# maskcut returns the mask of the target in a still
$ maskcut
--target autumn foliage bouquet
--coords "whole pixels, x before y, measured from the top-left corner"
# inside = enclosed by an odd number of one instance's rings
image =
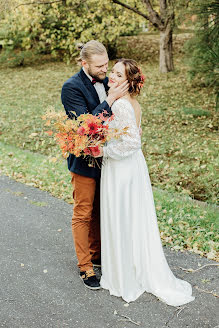
[[[75,112],[72,112],[73,119],[69,119],[67,115],[62,112],[57,112],[53,109],[50,109],[42,118],[46,121],[44,125],[51,128],[46,133],[50,136],[54,136],[55,140],[61,148],[63,157],[68,158],[69,154],[73,154],[77,157],[83,156],[84,158],[88,158],[89,162],[88,165],[94,167],[97,162],[94,157],[100,155],[100,149],[108,140],[120,138],[122,135],[127,134],[127,127],[120,130],[115,128],[109,128],[109,124],[114,118],[114,114],[109,118],[107,111],[105,111],[97,116],[90,114],[83,114],[77,117]]]

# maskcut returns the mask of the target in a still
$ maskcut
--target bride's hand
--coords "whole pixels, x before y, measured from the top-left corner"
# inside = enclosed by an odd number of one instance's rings
[[[116,83],[112,86],[110,88],[108,92],[108,98],[107,96],[106,100],[111,108],[114,101],[122,97],[128,92],[129,86],[128,80],[127,80],[122,83],[122,84],[118,86],[118,83]]]

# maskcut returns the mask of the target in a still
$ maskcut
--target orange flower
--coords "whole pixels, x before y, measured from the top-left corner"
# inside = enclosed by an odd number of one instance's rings
[[[74,155],[77,157],[80,157],[81,155],[81,154],[80,150],[75,149],[77,150],[74,151]]]
[[[80,139],[78,139],[80,149],[83,150],[85,148],[86,148],[87,143],[88,139],[86,135],[85,136],[81,136]]]
[[[73,150],[75,146],[73,142],[69,142],[68,146],[68,150],[71,151]]]
[[[78,134],[82,136],[83,135],[85,134],[85,128],[82,126],[80,126],[77,131]]]
[[[55,140],[59,145],[61,149],[63,157],[68,158],[69,153],[73,154],[77,157],[82,156],[90,156],[92,160],[92,156],[97,157],[100,153],[100,147],[104,146],[105,142],[113,138],[118,139],[123,135],[127,133],[126,128],[120,130],[118,129],[109,128],[108,123],[114,119],[114,114],[110,117],[108,116],[108,112],[105,110],[101,115],[95,116],[91,114],[83,114],[78,117],[74,120],[69,120],[67,116],[63,114],[58,113],[54,111],[47,114],[44,119],[49,120],[51,125],[51,130],[46,132],[50,135],[54,134],[53,133],[52,128],[55,133]],[[103,121],[105,123],[103,126]]]
[[[105,109],[102,113],[97,116],[102,122],[104,122],[108,120],[109,118],[109,114]]]
[[[85,130],[85,134],[88,134],[89,132],[89,127],[87,123],[85,123],[80,126],[83,127]]]

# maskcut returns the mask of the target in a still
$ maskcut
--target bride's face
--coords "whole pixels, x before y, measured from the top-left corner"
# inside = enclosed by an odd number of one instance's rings
[[[111,87],[114,85],[118,86],[123,83],[123,82],[127,80],[127,79],[125,71],[125,67],[123,63],[119,62],[115,64],[111,71],[109,75],[109,79],[108,86]]]

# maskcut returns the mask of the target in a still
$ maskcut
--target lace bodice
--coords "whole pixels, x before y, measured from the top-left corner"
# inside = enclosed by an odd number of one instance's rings
[[[116,128],[120,129],[128,127],[128,134],[123,136],[117,140],[113,139],[108,142],[103,148],[104,157],[109,157],[113,159],[118,160],[122,159],[131,155],[141,148],[141,140],[139,132],[139,128],[137,127],[136,122],[134,110],[131,104],[128,100],[124,99],[119,99],[114,102],[111,109],[115,117],[109,124],[109,128]]]

